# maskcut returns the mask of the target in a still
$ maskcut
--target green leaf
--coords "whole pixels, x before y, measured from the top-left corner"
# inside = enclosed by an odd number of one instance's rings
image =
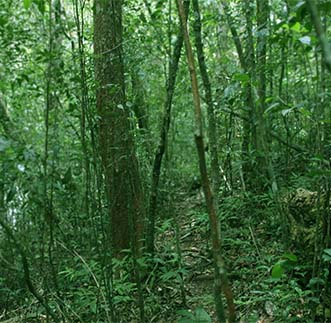
[[[23,0],[23,4],[25,9],[29,9],[31,7],[32,1],[33,0]]]
[[[301,28],[301,24],[298,22],[297,22],[289,29],[293,30],[291,31],[300,32]]]
[[[195,317],[192,312],[191,312],[187,310],[180,310],[176,313],[182,317],[178,320],[178,323],[189,323],[194,322],[195,318]]]
[[[45,13],[45,0],[33,0],[33,2],[37,5],[38,9],[42,15],[43,14]]]
[[[309,283],[309,287],[315,286],[319,284],[322,284],[320,285],[324,284],[324,280],[320,278],[313,278],[311,279],[310,279]]]
[[[16,190],[12,188],[8,191],[6,198],[6,202],[8,203],[13,200],[13,199],[16,194]]]
[[[177,314],[181,315],[181,317],[178,321],[178,323],[212,323],[211,317],[209,315],[203,308],[197,308],[193,314],[191,311],[185,310],[181,310],[177,311]]]
[[[281,29],[282,28],[286,30],[289,30],[289,25],[286,23],[285,23],[281,25]]]
[[[168,280],[176,277],[177,275],[177,273],[173,271],[169,271],[167,272],[161,276],[161,279],[164,281],[168,281]]]
[[[276,103],[272,103],[264,112],[266,114],[270,112],[274,112],[279,110],[280,106],[280,103],[278,102],[274,102]]]
[[[9,141],[2,137],[0,137],[0,152],[4,151],[10,146]]]
[[[207,323],[212,323],[211,318],[207,312],[202,308],[197,308],[195,314],[196,318],[196,322]]]
[[[300,108],[300,113],[305,116],[308,117],[310,117],[312,114],[310,111],[304,108]]]
[[[283,269],[282,264],[281,262],[277,262],[273,267],[272,269],[272,273],[271,274],[273,278],[277,279],[281,278],[284,272],[284,267]]]
[[[97,312],[97,305],[96,301],[92,301],[90,304],[90,309],[93,314],[96,314]]]
[[[249,75],[242,73],[236,73],[233,75],[233,79],[236,81],[244,82],[248,82],[249,80]]]
[[[324,0],[326,1],[322,1],[318,3],[318,7],[319,11],[324,11],[325,13],[329,13],[331,9],[331,2],[328,0]]]
[[[281,114],[284,116],[285,116],[291,112],[292,110],[293,112],[293,108],[288,108],[290,109],[285,109],[281,110]]]
[[[331,249],[325,249],[323,252],[323,253],[322,257],[325,262],[331,262]]]
[[[288,259],[289,260],[293,262],[297,262],[297,256],[293,254],[289,253],[284,253],[286,254],[283,254],[282,258]]]

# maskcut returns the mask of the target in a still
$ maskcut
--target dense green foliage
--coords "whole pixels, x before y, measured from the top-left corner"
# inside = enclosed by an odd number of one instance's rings
[[[100,154],[99,130],[100,120],[96,110],[96,84],[94,72],[93,1],[75,0],[0,0],[0,321],[9,322],[217,322],[212,292],[213,276],[209,220],[201,187],[198,159],[194,142],[194,114],[190,80],[183,46],[177,72],[170,124],[157,192],[155,253],[135,253],[132,249],[124,250],[121,257],[113,257],[110,239],[109,199]],[[328,56],[311,14],[310,1],[288,0],[227,1],[199,0],[205,61],[211,87],[213,112],[216,122],[219,181],[211,178],[222,233],[222,249],[234,295],[238,322],[331,322],[331,213],[330,198],[331,110],[330,73],[324,61]],[[180,22],[175,0],[124,0],[123,5],[123,47],[126,93],[126,104],[117,108],[128,110],[144,195],[144,208],[149,211],[154,156],[158,150],[175,44],[180,36]],[[207,131],[210,123],[205,85],[197,66],[206,138],[205,151],[211,177],[215,176],[211,165],[213,145]],[[330,0],[315,1],[326,38],[330,35]],[[196,44],[194,25],[197,15],[191,6],[188,21],[192,44]],[[263,13],[269,19],[261,24]]]

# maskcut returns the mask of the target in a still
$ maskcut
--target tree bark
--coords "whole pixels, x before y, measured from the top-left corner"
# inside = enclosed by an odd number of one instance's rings
[[[143,196],[138,166],[135,151],[132,128],[129,119],[129,111],[126,104],[122,42],[122,0],[96,0],[94,11],[94,45],[97,113],[99,118],[99,137],[100,151],[106,183],[110,215],[111,237],[114,255],[118,257],[120,251],[132,247],[131,242],[136,246],[140,240],[143,228],[143,219],[144,215],[143,204]],[[130,234],[134,235],[131,240]]]
[[[208,134],[210,150],[211,164],[211,176],[213,187],[214,194],[217,196],[220,188],[221,178],[220,168],[218,156],[218,145],[217,126],[214,108],[214,104],[210,80],[208,74],[203,44],[201,26],[201,18],[199,4],[198,0],[194,0],[192,1],[195,19],[194,27],[195,41],[195,45],[197,50],[198,62],[201,76],[204,88],[206,104],[207,104]],[[217,209],[217,197],[214,201]]]
[[[244,189],[253,187],[252,178],[254,176],[253,169],[253,162],[251,158],[251,147],[255,152],[257,149],[257,138],[255,121],[256,117],[256,105],[254,101],[253,89],[253,85],[255,78],[255,53],[254,48],[252,19],[253,13],[252,3],[248,1],[244,3],[244,7],[246,26],[246,40],[244,44],[241,41],[235,25],[231,16],[229,7],[226,1],[222,1],[221,3],[225,13],[227,23],[229,26],[233,41],[235,45],[241,67],[244,73],[248,75],[249,78],[247,84],[245,84],[245,96],[244,100],[247,113],[247,117],[243,120],[242,161],[243,182]]]

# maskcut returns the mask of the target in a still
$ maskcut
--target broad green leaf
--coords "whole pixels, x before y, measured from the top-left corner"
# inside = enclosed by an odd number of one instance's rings
[[[281,25],[281,29],[282,28],[286,30],[289,30],[289,25],[286,23],[285,23]]]
[[[280,103],[278,102],[276,102],[272,104],[263,112],[266,114],[270,112],[274,112],[278,110],[279,109],[276,109],[280,107]]]
[[[25,9],[29,9],[32,3],[32,0],[23,0],[24,7]]]
[[[248,82],[249,80],[249,75],[242,73],[235,73],[233,76],[234,80],[242,82]]]
[[[296,7],[296,9],[300,8],[304,6],[305,6],[305,1],[298,1],[298,2],[295,7]]]
[[[196,311],[196,322],[206,323],[210,323],[212,322],[210,317],[208,313],[202,308],[197,308]]]
[[[293,254],[289,253],[284,253],[286,254],[283,254],[282,258],[288,259],[289,260],[293,262],[297,262],[297,256]]]
[[[277,279],[281,278],[284,272],[284,268],[282,266],[281,262],[277,262],[273,267],[272,270],[272,274],[271,272],[272,277]]]
[[[182,317],[178,320],[178,323],[191,323],[195,321],[195,317],[192,312],[191,312],[187,310],[180,310],[176,313]]]
[[[90,304],[90,309],[93,314],[96,314],[97,312],[97,305],[96,301],[92,301]]]
[[[324,280],[320,278],[316,278],[318,277],[310,279],[309,284],[310,288],[311,287],[318,284],[324,284]]]
[[[297,22],[289,29],[293,30],[291,31],[300,32],[301,28],[301,24],[298,22]]]
[[[331,262],[331,249],[325,249],[323,252],[323,253],[322,257],[324,261],[329,262]]]
[[[281,111],[281,113],[284,117],[285,116],[290,113],[293,109],[294,108],[288,108],[290,109],[285,109]]]

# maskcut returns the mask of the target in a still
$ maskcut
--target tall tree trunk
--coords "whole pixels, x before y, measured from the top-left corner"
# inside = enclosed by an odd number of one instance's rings
[[[267,176],[267,164],[266,139],[265,124],[264,113],[266,106],[265,102],[266,98],[266,66],[267,44],[268,16],[268,0],[257,0],[257,32],[258,32],[256,48],[256,53],[258,86],[257,90],[258,94],[258,99],[256,112],[257,132],[257,168],[262,171],[262,175]]]
[[[182,0],[177,0],[179,14],[181,21],[184,38],[187,59],[191,80],[195,117],[195,140],[198,154],[201,179],[202,184],[205,197],[211,232],[212,248],[215,272],[215,301],[218,320],[221,323],[226,322],[221,292],[223,292],[227,301],[229,315],[227,321],[231,323],[235,321],[235,310],[232,291],[228,280],[224,262],[221,252],[221,234],[214,201],[213,194],[209,180],[206,164],[204,144],[204,139],[202,125],[202,117],[197,77],[196,73],[193,53],[188,31],[184,9]]]
[[[257,151],[257,138],[256,115],[256,106],[254,98],[253,89],[254,83],[256,78],[255,71],[256,66],[253,35],[253,26],[252,19],[254,12],[251,2],[247,1],[244,9],[245,13],[246,29],[245,58],[244,70],[249,77],[246,87],[245,94],[245,104],[247,108],[247,114],[248,122],[244,122],[243,125],[244,132],[243,133],[242,152],[243,156],[243,170],[244,180],[250,190],[254,186],[255,178],[253,162],[251,158],[251,149],[255,152]]]
[[[88,122],[89,116],[89,97],[87,81],[86,68],[86,59],[84,39],[84,19],[83,8],[78,0],[74,0],[74,14],[76,25],[77,30],[77,34],[79,61],[80,83],[80,91],[81,111],[80,130],[82,150],[84,162],[82,169],[83,173],[84,188],[83,203],[85,213],[89,219],[90,213],[91,177],[90,167],[89,144],[87,128],[89,126]]]
[[[44,154],[43,168],[44,174],[44,224],[46,227],[41,234],[48,233],[48,239],[47,254],[52,283],[58,298],[61,299],[60,291],[57,274],[56,251],[55,237],[56,233],[56,215],[54,210],[55,190],[55,175],[58,164],[58,149],[53,149],[58,143],[58,123],[60,99],[56,89],[62,80],[62,72],[61,63],[63,62],[61,54],[62,48],[62,36],[60,32],[61,28],[61,15],[62,9],[61,0],[49,0],[49,9],[48,32],[49,33],[48,54],[49,59],[46,74],[46,91],[45,95],[46,99],[45,112],[45,131]],[[49,284],[48,277],[44,277],[46,286]]]
[[[105,176],[111,222],[111,237],[114,254],[118,256],[120,251],[137,245],[142,233],[144,212],[143,207],[143,197],[138,165],[136,157],[131,124],[129,120],[129,112],[126,105],[123,56],[122,49],[122,0],[95,0],[94,13],[94,42],[96,90],[96,102],[99,121],[99,136],[100,152]],[[134,234],[131,241],[130,233]]]
[[[207,69],[205,56],[204,51],[202,38],[201,23],[201,18],[199,4],[198,0],[192,0],[193,7],[195,20],[194,27],[195,41],[195,45],[197,50],[198,62],[204,88],[205,98],[207,105],[208,133],[210,151],[211,161],[211,177],[213,186],[213,190],[216,197],[215,202],[216,207],[217,205],[217,195],[220,188],[221,178],[220,168],[218,156],[218,146],[217,125],[215,116],[214,105],[210,80]]]
[[[247,1],[244,5],[244,9],[246,25],[246,40],[243,45],[241,41],[235,25],[230,14],[230,9],[226,1],[222,1],[221,3],[225,13],[227,23],[229,26],[236,49],[241,67],[243,71],[249,77],[248,81],[245,85],[244,98],[245,109],[247,115],[243,121],[242,150],[242,163],[243,185],[244,189],[253,187],[253,162],[251,159],[251,148],[256,152],[257,142],[257,138],[255,121],[256,115],[256,105],[254,101],[253,89],[253,85],[255,78],[255,56],[253,34],[253,28],[252,19],[254,12],[251,2]]]

